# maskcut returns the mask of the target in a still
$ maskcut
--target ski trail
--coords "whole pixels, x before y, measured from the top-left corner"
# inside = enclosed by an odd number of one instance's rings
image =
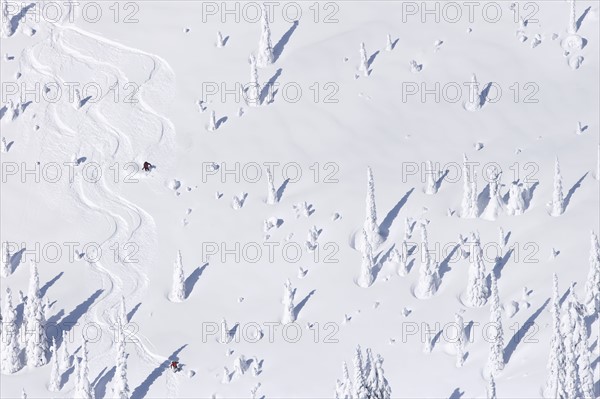
[[[118,110],[106,100],[108,91],[102,98],[80,110],[72,110],[68,103],[48,104],[45,108],[45,123],[49,124],[56,140],[68,141],[72,150],[88,156],[90,160],[103,161],[134,160],[136,156],[133,151],[134,139],[124,132],[119,120],[108,116]],[[146,78],[139,86],[138,104],[132,106],[148,120],[153,119],[159,121],[149,129],[153,137],[143,137],[142,149],[149,153],[164,152],[164,147],[172,145],[173,125],[169,120],[158,113],[144,98],[145,88],[153,83],[159,73],[174,74],[169,66],[159,57],[123,46],[75,28],[54,25],[49,42],[43,42],[35,46],[47,45],[58,59],[69,58],[72,63],[80,63],[91,69],[107,71],[116,83],[129,81],[126,72],[113,63],[101,61],[85,54],[75,48],[76,38],[89,40],[101,47],[116,48],[120,52],[128,52],[148,58],[152,63],[152,67]],[[156,228],[153,218],[145,211],[118,194],[118,186],[103,174],[101,179],[95,184],[86,183],[80,178],[68,187],[73,198],[82,209],[102,215],[110,224],[110,235],[99,244],[101,249],[109,249],[112,243],[135,242],[140,244],[140,252],[147,248],[149,254],[156,243]],[[140,263],[126,263],[121,255],[113,263],[104,259],[90,264],[104,292],[91,306],[85,316],[86,321],[92,320],[102,326],[107,332],[116,322],[121,295],[125,295],[129,306],[135,304],[142,296],[148,284],[148,277]],[[24,52],[21,64],[22,70],[37,73],[51,81],[65,85],[66,81],[58,71],[38,60],[34,49]],[[145,362],[155,367],[165,362],[166,358],[154,353],[152,343],[138,331],[133,342],[139,357]],[[106,361],[109,365],[113,363],[112,340],[103,340],[103,349],[93,358],[94,362]],[[63,146],[45,146],[42,151],[64,158],[70,156]],[[177,392],[177,380],[167,373],[167,389],[170,397],[175,397]],[[70,33],[75,33],[71,39],[64,37]],[[87,44],[85,49],[95,48]],[[42,47],[41,52],[49,50]],[[81,177],[78,169],[76,176]]]

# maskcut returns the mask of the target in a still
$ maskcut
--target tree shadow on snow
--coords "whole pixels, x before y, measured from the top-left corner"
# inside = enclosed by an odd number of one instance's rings
[[[13,254],[10,259],[11,271],[11,273],[14,273],[21,262],[24,251],[25,253],[26,248],[24,247],[18,251]]]
[[[84,314],[88,311],[91,306],[95,301],[104,291],[103,289],[99,289],[90,296],[90,297],[80,304],[75,307],[68,315],[63,318],[59,324],[63,331],[70,331],[73,327]],[[62,334],[56,337],[57,345],[58,347],[62,341]]]
[[[378,49],[377,51],[372,54],[369,58],[367,62],[367,67],[369,70],[369,75],[371,72],[371,67],[373,63],[377,56],[380,52]]]
[[[141,302],[139,303],[133,307],[131,311],[127,314],[127,321],[130,323],[134,315],[139,309],[142,304]]]
[[[440,281],[446,273],[452,269],[449,265],[449,264],[452,259],[454,255],[459,249],[461,246],[460,244],[456,244],[453,248],[452,250],[440,264],[439,267],[439,273]]]
[[[277,61],[282,53],[286,44],[287,44],[292,35],[297,28],[300,22],[296,20],[288,30],[282,37],[274,47],[273,49],[274,61]]]
[[[501,273],[504,267],[512,255],[514,251],[514,248],[511,248],[503,257],[498,259],[492,271],[498,280],[499,279],[501,278]]]
[[[35,7],[35,3],[30,3],[30,4],[22,8],[20,12],[16,14],[11,18],[10,23],[12,27],[13,33],[14,31],[15,33],[18,28],[20,20],[24,18],[27,14],[30,9]]]
[[[199,267],[196,268],[186,279],[184,283],[185,287],[185,295],[187,299],[191,294],[195,285],[204,271],[208,265],[206,262],[203,266]]]
[[[591,9],[591,5],[590,7],[588,7],[578,19],[576,22],[576,26],[577,30],[579,30],[583,21]]]
[[[455,388],[453,392],[451,394],[449,398],[450,399],[460,399],[464,395],[464,391],[462,391],[461,393],[460,388]]]
[[[312,290],[309,294],[296,305],[294,309],[294,313],[296,317],[298,316],[300,312],[304,307],[310,298],[311,296],[315,294],[316,290]]]
[[[277,201],[280,201],[287,186],[290,180],[288,177],[277,190],[276,193]],[[309,209],[309,211],[309,216],[311,213]],[[276,226],[279,227],[279,226],[280,225]]]
[[[47,290],[59,279],[64,275],[64,272],[61,271],[60,273],[46,283],[40,289],[40,295],[43,297],[46,293]]]
[[[100,373],[96,379],[96,382],[91,385],[94,387],[95,393],[95,397],[102,398],[106,397],[107,386],[109,382],[113,379],[116,373],[116,366],[114,366],[106,373],[106,368]]]
[[[402,207],[403,207],[414,190],[413,186],[400,200],[388,213],[383,220],[380,225],[380,230],[381,234],[385,239],[389,235],[389,231],[392,224]]]
[[[131,396],[133,398],[141,398],[146,396],[150,388],[155,381],[168,369],[172,359],[177,359],[179,354],[183,349],[187,347],[187,343],[178,349],[173,352],[169,357],[155,368],[141,384],[132,391]]]
[[[580,187],[583,180],[585,179],[589,172],[586,172],[573,186],[568,192],[564,199],[564,209],[566,210],[575,191]]]
[[[269,91],[272,90],[277,80],[282,74],[282,68],[278,68],[274,75],[266,82],[261,91],[259,95],[259,102],[262,104],[269,96]],[[271,102],[273,102],[276,94],[279,90],[276,90],[271,93]]]
[[[525,338],[529,338],[527,335],[528,330],[534,325],[537,318],[552,299],[548,298],[527,320],[519,329],[513,336],[507,345],[504,350],[504,354],[505,362],[508,363],[519,343]]]

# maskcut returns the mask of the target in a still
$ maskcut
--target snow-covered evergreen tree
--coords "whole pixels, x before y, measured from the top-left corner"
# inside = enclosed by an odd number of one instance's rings
[[[363,228],[362,233],[362,238],[364,243],[362,251],[362,261],[361,265],[360,274],[357,282],[359,286],[364,288],[368,287],[372,285],[374,281],[374,271],[375,263],[373,257],[372,249],[371,245],[367,236],[367,233]]]
[[[586,307],[587,313],[590,316],[597,315],[600,311],[600,244],[597,236],[592,230],[591,235],[591,246],[589,258],[590,267],[588,277],[585,284],[585,296],[584,303]]]
[[[400,249],[393,248],[390,254],[390,261],[397,267],[397,271],[398,275],[402,276],[406,276],[409,272],[408,267],[408,246],[406,240],[403,240]]]
[[[470,262],[466,302],[469,306],[476,307],[482,307],[487,303],[488,289],[486,283],[485,265],[483,258],[483,253],[478,236],[474,236],[474,239],[471,243],[470,257]]]
[[[274,184],[274,180],[273,176],[269,167],[267,167],[266,170],[267,177],[268,191],[267,200],[267,204],[274,204],[278,202],[277,191]]]
[[[126,308],[125,300],[124,296],[121,296],[121,299],[119,309],[118,318],[120,325],[121,328],[124,328],[128,324]]]
[[[353,388],[351,379],[350,378],[347,364],[344,360],[342,368],[342,380],[337,380],[336,388],[335,397],[339,399],[352,399]]]
[[[466,154],[463,154],[463,195],[461,208],[462,208],[461,216],[464,218],[474,218],[478,216],[477,214],[476,201],[477,196],[476,181],[476,177],[471,174],[471,170],[469,166],[469,162]],[[475,203],[473,200],[475,197]]]
[[[216,115],[214,110],[212,110],[210,114],[209,121],[207,128],[209,131],[213,131],[217,130],[217,128]]]
[[[127,377],[127,358],[125,336],[122,329],[119,329],[118,336],[116,359],[116,366],[115,379],[112,397],[118,399],[130,399],[130,392]]]
[[[419,271],[419,280],[416,289],[416,293],[419,298],[428,298],[435,294],[439,285],[439,265],[432,257],[428,245],[428,238],[426,226],[426,223],[421,223],[422,254],[421,265]]]
[[[393,49],[393,42],[390,34],[387,34],[386,41],[386,51],[392,51]]]
[[[369,72],[368,59],[365,47],[364,42],[361,42],[360,47],[360,58],[359,71],[363,73],[365,75],[363,76],[368,76]]]
[[[257,56],[257,65],[260,67],[265,67],[274,63],[274,55],[271,40],[271,35],[269,23],[269,18],[267,10],[264,6],[262,9],[261,28],[261,34]]]
[[[174,265],[173,283],[171,293],[171,300],[174,302],[181,302],[185,300],[185,277],[184,273],[182,260],[181,251],[178,250],[177,255],[177,259]]]
[[[427,161],[426,176],[426,184],[425,193],[431,195],[436,194],[438,190],[437,181],[439,176],[439,172],[435,169],[434,169],[432,161]]]
[[[39,367],[45,365],[47,362],[46,354],[48,350],[48,344],[44,329],[46,322],[44,314],[39,286],[39,276],[37,266],[32,260],[30,267],[30,277],[28,294],[25,308],[26,348],[26,357],[27,365],[31,367]]]
[[[377,248],[382,243],[383,239],[381,235],[379,226],[377,223],[377,217],[375,197],[375,190],[374,179],[372,170],[369,166],[367,169],[367,185],[366,208],[366,218],[364,226],[364,230],[367,232],[368,241],[372,248]]]
[[[24,388],[22,388],[21,397],[21,399],[27,399],[27,394]]]
[[[2,245],[2,262],[0,270],[0,276],[4,278],[8,277],[12,272],[12,266],[10,261],[11,255],[10,256],[9,246],[8,242],[3,242]]]
[[[513,182],[509,190],[509,198],[508,203],[506,207],[506,211],[508,215],[520,215],[524,213],[525,207],[525,203],[523,197],[523,192],[521,187],[517,183]]]
[[[9,150],[7,142],[5,137],[2,137],[1,141],[0,150],[3,153],[7,153]]]
[[[63,330],[62,335],[62,339],[59,351],[60,353],[60,368],[62,372],[67,371],[71,366],[71,358],[70,354],[68,350],[68,332],[65,330]]]
[[[585,317],[585,307],[573,296],[574,300],[570,309],[575,328],[569,333],[573,334],[573,341],[575,344],[575,358],[577,362],[577,368],[579,380],[577,385],[582,398],[594,398],[594,385],[593,370],[591,366],[590,357],[591,351],[588,342],[588,337],[589,333]]]
[[[465,355],[464,351],[466,342],[466,336],[464,328],[464,324],[463,317],[459,313],[455,313],[455,322],[457,326],[457,337],[455,342],[456,356],[456,367],[462,367],[464,363],[464,359]]]
[[[577,32],[577,24],[576,9],[575,0],[569,0],[570,11],[569,16],[569,20],[568,33],[571,34],[576,34]]]
[[[489,357],[488,361],[490,373],[493,375],[504,368],[504,344],[502,323],[501,316],[501,310],[498,291],[497,282],[494,272],[492,270],[491,275],[491,291],[490,322],[494,325],[495,335],[494,337],[488,337],[491,339]]]
[[[372,397],[376,399],[390,399],[392,391],[387,379],[385,378],[383,368],[383,359],[381,355],[377,355],[377,358],[375,362],[375,366],[377,378],[377,384]]]
[[[564,339],[561,330],[560,299],[558,285],[558,278],[556,274],[553,275],[552,315],[552,334],[550,348],[550,353],[547,367],[549,371],[549,375],[546,384],[544,395],[547,398],[555,398],[564,397],[564,372],[565,368]]]
[[[56,347],[56,342],[53,340],[51,348],[51,370],[50,381],[48,387],[49,391],[56,392],[61,389],[61,376],[59,366],[58,355]]]
[[[496,386],[493,374],[490,373],[488,379],[487,399],[497,399],[496,392]]]
[[[354,362],[354,375],[353,398],[367,398],[369,393],[367,387],[362,355],[362,351],[359,344],[356,349],[355,353]]]
[[[245,97],[246,101],[249,106],[256,106],[260,105],[260,88],[258,74],[257,66],[257,62],[255,57],[252,53],[249,58],[250,72],[250,81],[248,87],[245,92]]]
[[[82,356],[80,360],[79,359],[78,370],[79,372],[77,382],[75,389],[75,397],[82,399],[94,399],[94,392],[91,386],[89,378],[88,349],[87,351],[87,341],[84,337],[82,345]]]
[[[288,279],[284,285],[284,290],[283,305],[284,303],[283,321],[282,319],[283,324],[287,324],[295,321],[296,319],[294,300],[295,291],[293,289],[291,283]]]
[[[554,182],[553,197],[551,203],[551,210],[550,214],[553,216],[559,216],[563,214],[564,210],[564,200],[562,188],[562,179],[558,157],[555,158],[554,178]]]
[[[0,369],[3,374],[13,374],[23,367],[20,356],[19,340],[18,337],[17,314],[12,302],[12,291],[7,287],[4,302],[4,309],[2,313],[2,333],[0,337]]]
[[[499,214],[504,208],[504,202],[501,195],[500,190],[500,184],[501,173],[495,170],[490,179],[489,186],[489,194],[490,198],[487,206],[483,213],[482,218],[493,221],[496,220]]]
[[[577,359],[577,346],[579,339],[577,329],[577,318],[576,309],[577,303],[574,292],[574,283],[572,283],[566,306],[566,313],[561,328],[564,339],[565,358],[564,385],[565,393],[567,398],[580,398],[580,377]]]
[[[471,82],[469,86],[469,98],[465,104],[465,108],[469,111],[478,111],[481,107],[481,95],[479,89],[479,85],[475,74],[473,73],[471,77]]]

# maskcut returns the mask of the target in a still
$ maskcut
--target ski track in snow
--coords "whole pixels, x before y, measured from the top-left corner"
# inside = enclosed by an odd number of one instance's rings
[[[75,62],[84,64],[93,70],[102,70],[115,77],[117,84],[129,81],[126,74],[118,65],[101,61],[81,53],[69,45],[69,35],[75,40],[79,37],[107,51],[128,52],[152,60],[153,66],[146,80],[139,85],[139,94],[136,105],[142,113],[147,114],[146,120],[155,120],[153,146],[168,145],[174,131],[172,123],[153,109],[143,98],[143,92],[146,85],[152,84],[159,68],[165,69],[167,74],[173,74],[168,65],[158,57],[138,50],[134,50],[75,28],[53,25],[50,41],[43,41],[31,49],[25,50],[21,65],[23,71],[41,74],[50,81],[60,83],[63,88],[66,81],[55,71],[36,58],[35,51],[37,47],[50,44],[50,48],[62,57],[66,57]],[[104,254],[110,253],[111,243],[118,242],[120,250],[124,243],[135,242],[139,247],[138,254],[145,253],[147,248],[151,250],[154,245],[156,234],[156,227],[153,219],[149,214],[120,195],[111,186],[110,176],[103,172],[100,182],[93,184],[82,181],[81,170],[76,171],[77,179],[69,185],[69,192],[84,211],[103,215],[111,224],[111,234],[99,244]],[[113,343],[111,327],[115,325],[121,297],[125,295],[129,309],[140,300],[148,284],[148,277],[143,269],[149,266],[147,262],[129,263],[120,256],[117,262],[107,262],[104,256],[100,261],[89,264],[100,282],[102,293],[94,302],[84,316],[86,321],[98,323],[103,328],[102,350],[91,354],[90,360],[110,365],[114,362]],[[85,114],[98,128],[100,135],[94,135],[88,129],[72,126],[59,115],[57,104],[49,104],[46,108],[46,118],[52,122],[60,140],[66,138],[79,142],[79,148],[71,149],[71,154],[61,147],[59,153],[68,160],[73,152],[88,157],[87,161],[105,162],[119,159],[132,160],[136,158],[133,150],[134,144],[122,127],[114,125],[102,112],[104,99],[75,111]],[[154,353],[152,343],[142,334],[137,331],[132,341],[140,358],[152,367],[157,367],[165,361],[166,357]],[[167,389],[170,397],[175,397],[177,390],[176,376],[167,373]],[[87,145],[94,154],[79,151]],[[87,42],[85,49],[94,48]],[[111,149],[108,153],[103,148]],[[97,145],[100,138],[103,142]]]

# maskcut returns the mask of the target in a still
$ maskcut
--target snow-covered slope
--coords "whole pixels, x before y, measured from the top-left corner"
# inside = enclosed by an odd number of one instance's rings
[[[345,361],[352,368],[356,345],[381,355],[392,397],[479,398],[488,396],[491,298],[480,308],[469,307],[467,284],[473,249],[457,243],[477,232],[482,247],[486,288],[496,276],[504,338],[504,369],[494,374],[498,398],[541,397],[547,380],[552,333],[552,279],[557,273],[561,298],[575,281],[575,294],[583,302],[590,263],[590,231],[599,231],[599,94],[598,1],[577,1],[574,19],[567,1],[454,3],[436,2],[267,2],[274,63],[257,68],[262,105],[250,104],[240,88],[251,83],[250,53],[261,56],[259,2],[82,2],[68,11],[62,2],[33,2],[29,5],[6,1],[1,42],[1,129],[9,150],[2,153],[1,242],[9,241],[11,274],[1,279],[3,318],[6,288],[11,288],[21,335],[26,329],[19,289],[27,296],[32,259],[39,268],[42,302],[46,303],[46,331],[62,347],[62,331],[68,331],[68,350],[81,359],[83,336],[89,352],[89,379],[96,397],[115,397],[118,325],[123,297],[127,315],[127,378],[131,397],[333,397]],[[1,397],[19,397],[24,387],[29,397],[78,397],[75,369],[61,370],[61,391],[50,393],[51,363],[40,367],[25,366],[15,373],[1,375]],[[372,286],[359,287],[365,249],[362,232],[368,208],[367,166],[372,169],[379,243],[373,246]],[[425,223],[432,265],[438,263],[437,290],[425,300],[419,271],[425,270],[421,226]],[[586,318],[595,394],[600,395],[599,322],[593,315]],[[455,313],[461,314],[469,334],[463,367],[456,367]],[[557,156],[560,163],[564,214],[550,217]],[[517,182],[530,193],[521,215],[511,215],[510,183]],[[178,250],[183,263],[185,299],[178,303],[171,294]],[[404,238],[409,249],[407,275],[400,277],[393,249],[401,249]],[[462,217],[464,189],[472,190],[478,217]],[[297,323],[284,325],[287,283],[295,290],[292,307]],[[427,193],[427,161],[442,173],[434,193]],[[464,187],[463,153],[478,184]],[[490,198],[492,170],[500,171],[499,198]],[[471,75],[476,74],[479,104],[473,106]],[[270,205],[268,169],[272,172],[276,201]],[[365,47],[369,73],[361,71],[361,42]],[[231,342],[222,343],[222,319],[231,331]],[[168,370],[170,360],[181,361],[181,373]],[[149,173],[140,169],[146,160],[155,166]],[[218,31],[225,40],[222,48],[216,45]],[[209,129],[212,111],[218,128]],[[500,227],[507,245],[500,249]],[[427,328],[436,337],[427,345]],[[562,299],[564,314],[572,299]]]

